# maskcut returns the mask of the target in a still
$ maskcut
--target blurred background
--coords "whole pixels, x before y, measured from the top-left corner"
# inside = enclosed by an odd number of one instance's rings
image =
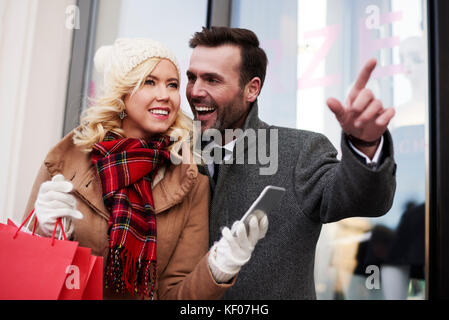
[[[317,248],[315,278],[318,299],[424,299],[426,290],[425,267],[426,156],[428,149],[428,48],[427,1],[421,0],[214,0],[165,1],[152,0],[0,0],[0,147],[2,151],[0,177],[0,220],[4,223],[8,217],[20,221],[37,171],[48,150],[78,124],[80,114],[89,104],[89,97],[95,97],[101,82],[92,65],[93,54],[99,46],[112,44],[117,37],[149,37],[166,43],[176,53],[181,65],[182,108],[191,115],[185,96],[186,72],[191,52],[188,43],[191,36],[203,26],[224,25],[251,29],[257,34],[269,58],[267,78],[259,100],[260,118],[271,124],[321,132],[340,150],[340,126],[324,102],[330,96],[343,100],[362,66],[371,57],[378,58],[378,66],[369,86],[386,106],[395,107],[397,114],[389,128],[393,137],[397,166],[397,189],[394,205],[388,214],[378,219],[355,218],[324,226]]]

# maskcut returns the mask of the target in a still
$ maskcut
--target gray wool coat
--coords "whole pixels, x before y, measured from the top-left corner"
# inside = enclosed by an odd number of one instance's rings
[[[326,137],[317,133],[281,127],[270,126],[259,119],[257,101],[253,106],[247,118],[243,129],[278,129],[278,169],[274,175],[260,175],[260,164],[221,164],[216,185],[210,178],[212,193],[210,211],[210,245],[221,238],[221,227],[226,226],[231,227],[233,222],[240,219],[267,184],[284,187],[287,191],[277,209],[268,214],[269,226],[266,237],[258,243],[249,262],[241,270],[234,285],[226,293],[222,299],[316,299],[314,283],[314,267],[315,251],[322,224],[334,222],[351,217],[378,217],[383,215],[391,208],[396,186],[396,165],[394,161],[392,140],[388,130],[384,136],[383,155],[378,168],[374,171],[352,150],[342,134],[342,161],[337,160],[337,151]],[[245,154],[258,145],[258,139],[257,144],[245,145]],[[207,166],[200,166],[200,172],[209,176]],[[267,153],[276,151],[268,147]]]

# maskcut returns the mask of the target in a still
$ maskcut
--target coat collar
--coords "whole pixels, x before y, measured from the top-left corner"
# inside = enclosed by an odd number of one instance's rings
[[[73,144],[73,132],[71,132],[58,143],[49,153],[44,161],[50,175],[53,176],[59,173],[63,174],[66,179],[72,182],[73,186],[72,192],[76,194],[92,208],[96,212],[108,220],[110,215],[104,204],[102,198],[102,193],[101,182],[92,163],[90,153],[82,151],[81,149]],[[161,167],[155,178],[153,186],[153,194],[155,210],[156,215],[182,202],[196,183],[198,175],[198,170],[195,164],[181,164],[177,165],[170,165],[167,167]]]
[[[260,120],[258,113],[258,102],[256,99],[250,107],[251,108],[245,120],[244,124],[242,128],[243,134],[236,138],[236,143],[244,139],[248,134],[253,134],[247,131],[253,131],[255,134],[256,142],[258,138],[258,129],[268,129],[269,125],[264,122]],[[242,151],[246,152],[250,149],[257,147],[257,141],[256,144],[249,145],[246,143],[244,143],[244,147]],[[234,161],[237,157],[236,151],[235,144],[234,145],[233,157]]]
[[[258,114],[258,102],[256,99],[252,105],[250,108],[251,108],[245,120],[245,122],[242,129],[244,130],[249,129],[253,129],[257,128],[260,121]]]
[[[267,129],[271,127],[264,122],[260,120],[258,113],[258,100],[256,99],[250,107],[250,110],[245,120],[244,124],[242,128],[243,134],[237,137],[236,141],[244,139],[246,135],[246,130],[250,129],[256,131],[256,141],[258,137],[257,129]],[[220,165],[217,181],[217,185],[213,180],[207,167],[207,165],[200,166],[201,173],[206,175],[208,175],[211,188],[213,194],[223,191],[219,188],[223,185],[220,181],[226,176],[228,171],[230,167],[229,165]],[[248,143],[244,143],[243,153],[250,152],[253,148],[257,148],[257,142],[254,144],[248,145]],[[237,150],[234,143],[233,154],[232,153],[233,163],[237,163],[236,162],[238,155],[236,154]]]
[[[258,110],[259,109],[258,104],[258,100],[256,99],[253,103],[249,112],[245,120],[245,122],[242,129],[244,130],[248,129],[252,129],[256,130],[260,128],[267,128],[270,126],[264,122],[260,120]]]

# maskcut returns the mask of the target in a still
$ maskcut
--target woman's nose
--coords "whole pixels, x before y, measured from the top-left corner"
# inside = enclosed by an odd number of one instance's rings
[[[168,90],[165,86],[166,85],[159,85],[157,91],[157,97],[156,97],[158,101],[161,101],[168,100],[169,97]]]

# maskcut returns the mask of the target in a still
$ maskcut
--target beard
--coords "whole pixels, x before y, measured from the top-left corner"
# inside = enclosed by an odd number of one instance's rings
[[[196,121],[197,119],[197,113],[194,106],[198,104],[206,105],[215,108],[216,116],[214,123],[210,125],[206,128],[204,128],[205,123],[202,123],[202,132],[206,129],[215,129],[223,133],[225,129],[235,129],[238,125],[239,122],[242,122],[242,118],[246,116],[248,110],[245,106],[243,94],[243,90],[241,90],[238,95],[236,95],[234,99],[223,105],[219,105],[214,99],[209,96],[202,98],[192,98],[189,102]]]

